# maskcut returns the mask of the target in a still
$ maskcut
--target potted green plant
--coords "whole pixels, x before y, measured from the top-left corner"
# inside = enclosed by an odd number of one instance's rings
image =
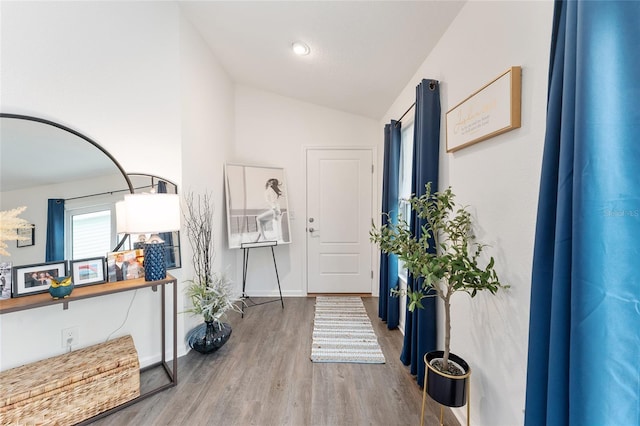
[[[501,288],[509,287],[500,283],[494,267],[494,258],[490,257],[485,266],[480,266],[480,257],[486,245],[476,242],[473,232],[473,221],[467,207],[455,205],[455,196],[450,187],[440,192],[432,192],[430,182],[426,187],[426,193],[420,197],[412,196],[408,201],[419,218],[424,220],[421,237],[417,238],[412,234],[405,220],[401,217],[397,225],[389,224],[377,228],[374,224],[370,233],[371,240],[377,244],[383,252],[397,255],[414,278],[422,278],[420,289],[392,290],[392,295],[407,295],[408,311],[423,307],[421,300],[426,297],[437,297],[442,300],[444,311],[444,350],[427,353],[427,391],[434,400],[446,406],[463,406],[466,402],[466,386],[470,370],[468,364],[450,351],[451,331],[451,299],[456,292],[467,292],[473,299],[479,291],[488,291],[493,295]]]
[[[230,310],[242,312],[237,303],[240,299],[236,297],[231,281],[223,274],[218,273],[212,270],[215,257],[213,225],[213,203],[209,194],[195,197],[191,192],[185,196],[184,225],[193,253],[194,278],[187,281],[186,294],[193,306],[185,311],[203,317],[204,322],[187,333],[186,339],[190,347],[201,353],[207,353],[214,352],[227,342],[232,332],[230,324],[223,322],[224,315]]]

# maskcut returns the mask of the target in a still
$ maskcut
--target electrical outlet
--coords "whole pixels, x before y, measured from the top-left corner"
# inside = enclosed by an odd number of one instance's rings
[[[73,345],[74,346],[79,343],[79,331],[77,326],[62,329],[61,333],[62,337],[62,347],[67,348]]]

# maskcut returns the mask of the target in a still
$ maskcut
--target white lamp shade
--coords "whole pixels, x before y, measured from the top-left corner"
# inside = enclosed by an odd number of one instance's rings
[[[116,227],[117,233],[128,233],[127,228],[126,217],[127,217],[125,200],[116,202],[115,206],[116,216]]]
[[[123,220],[123,232],[140,234],[147,233],[155,233],[176,231],[180,229],[180,207],[179,196],[176,194],[153,194],[145,193],[143,194],[135,194],[125,195],[125,217]],[[117,209],[118,207],[116,202],[116,215],[118,215]],[[122,229],[119,224],[118,230]]]

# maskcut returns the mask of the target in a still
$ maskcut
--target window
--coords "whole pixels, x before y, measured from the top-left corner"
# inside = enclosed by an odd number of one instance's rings
[[[66,241],[71,242],[67,248],[67,256],[71,259],[80,259],[93,257],[104,256],[113,249],[114,245],[112,228],[115,217],[110,206],[102,205],[77,209],[67,210],[67,226],[66,230],[67,236]]]
[[[413,150],[413,134],[414,126],[412,122],[411,124],[403,128],[401,134],[401,146],[399,172],[399,203],[398,205],[399,219],[403,219],[408,223],[410,219],[410,213],[411,211],[410,204],[407,200],[411,197]],[[401,261],[399,261],[398,272],[400,277],[406,279],[407,273],[406,269]]]

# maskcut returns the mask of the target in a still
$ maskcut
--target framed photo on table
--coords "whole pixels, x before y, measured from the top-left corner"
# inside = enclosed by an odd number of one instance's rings
[[[114,282],[145,277],[144,268],[144,253],[143,249],[136,249],[109,253],[107,254],[107,278],[108,282]]]
[[[7,299],[11,298],[12,284],[12,262],[0,262],[0,299]]]
[[[74,285],[78,286],[98,284],[106,282],[105,267],[106,262],[104,257],[97,257],[91,258],[70,261],[70,272],[72,276]]]
[[[29,265],[17,266],[13,268],[13,296],[17,297],[47,292],[51,283],[51,278],[66,277],[66,261],[59,261],[53,262]]]

